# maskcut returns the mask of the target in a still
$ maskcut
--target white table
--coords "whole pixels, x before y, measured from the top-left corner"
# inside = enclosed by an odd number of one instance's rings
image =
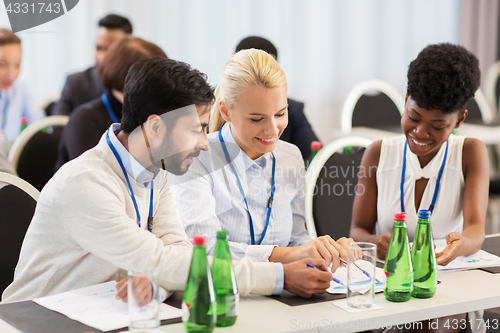
[[[476,138],[482,141],[487,145],[495,145],[500,144],[500,126],[495,126],[495,127],[480,125],[464,123],[456,131],[458,135],[467,135],[465,136]],[[340,129],[333,131],[332,135],[334,139],[337,139],[344,136],[359,136],[366,137],[375,141],[401,134],[401,130],[399,133],[394,131],[377,129],[366,127],[353,127],[350,133],[348,134],[343,133]]]
[[[354,313],[349,313],[333,305],[331,301],[299,306],[289,306],[268,297],[254,296],[243,298],[240,304],[240,313],[234,326],[214,330],[228,333],[235,332],[260,332],[348,332],[361,331],[388,325],[394,325],[451,315],[500,306],[500,274],[493,274],[478,270],[453,272],[438,272],[438,278],[441,282],[434,297],[427,299],[415,299],[402,303],[395,303],[386,301],[383,294],[376,294],[375,299],[376,304],[381,305],[383,309]],[[183,324],[175,324],[163,327],[164,332],[184,332]],[[345,300],[336,300],[335,302],[345,302]]]
[[[457,129],[457,134],[480,139],[482,141],[487,145],[495,145],[500,144],[500,126],[493,127],[480,125],[470,124],[464,123],[461,127]]]
[[[367,127],[353,127],[350,133],[346,134],[341,129],[336,129],[332,132],[332,136],[334,140],[347,136],[358,136],[365,137],[371,139],[375,141],[401,134],[401,132],[397,132],[393,131],[378,129]]]
[[[334,305],[330,301],[298,306],[290,306],[268,297],[260,296],[250,296],[241,299],[239,315],[235,325],[230,327],[222,328],[216,328],[215,332],[219,331],[228,333],[237,332],[257,332],[261,333],[270,332],[348,332],[361,331],[379,327],[406,323],[500,306],[500,274],[493,274],[478,270],[468,270],[470,271],[438,272],[438,278],[441,282],[434,297],[427,299],[413,299],[403,303],[395,303],[386,301],[383,294],[376,294],[375,299],[376,304],[381,305],[383,309],[353,313],[349,313]],[[164,332],[184,332],[184,327],[182,323],[162,326]],[[19,333],[21,332],[0,319],[0,333]],[[343,298],[332,302],[344,302]]]

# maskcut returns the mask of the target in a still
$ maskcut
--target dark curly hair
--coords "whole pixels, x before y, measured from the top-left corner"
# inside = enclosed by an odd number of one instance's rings
[[[408,81],[407,88],[407,94],[416,102],[418,106],[427,110],[434,109],[439,110],[445,113],[451,113],[464,110],[469,100],[473,97],[479,86],[480,82],[480,75],[479,62],[476,56],[461,46],[448,43],[443,43],[428,46],[421,51],[415,60],[410,63],[407,77]]]
[[[125,80],[124,98],[121,125],[121,129],[126,133],[130,133],[139,126],[143,124],[151,114],[161,115],[167,112],[193,104],[197,106],[206,105],[210,106],[214,98],[212,88],[207,82],[207,76],[183,62],[157,57],[139,60],[131,66]],[[176,124],[169,124],[172,128]]]

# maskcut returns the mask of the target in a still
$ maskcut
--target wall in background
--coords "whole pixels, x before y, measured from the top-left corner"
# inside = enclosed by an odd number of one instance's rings
[[[82,0],[75,8],[62,17],[38,27],[18,33],[23,43],[22,77],[31,89],[35,99],[40,102],[55,91],[62,89],[67,74],[93,66],[93,51],[97,20],[108,13],[113,12],[129,17],[133,23],[135,35],[158,44],[170,58],[184,61],[208,74],[210,84],[216,85],[225,62],[230,58],[238,41],[249,35],[259,35],[270,39],[279,49],[279,61],[288,76],[289,97],[306,102],[306,114],[323,143],[331,141],[331,130],[339,126],[339,113],[345,96],[352,87],[363,80],[376,78],[384,80],[395,86],[401,93],[405,92],[407,67],[422,48],[431,43],[458,41],[460,2],[455,0],[352,0],[348,1],[334,0],[238,0]],[[5,10],[0,10],[0,26],[8,27],[9,23]]]
[[[479,59],[482,78],[483,80],[490,65],[494,63],[497,59],[497,48],[499,33],[499,15],[500,3],[497,1],[483,0],[460,0],[459,33],[459,43],[474,53]]]

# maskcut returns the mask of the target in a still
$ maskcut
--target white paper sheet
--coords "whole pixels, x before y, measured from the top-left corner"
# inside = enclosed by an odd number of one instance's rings
[[[346,284],[347,286],[347,267],[339,267],[333,275],[333,277],[337,278],[342,284],[336,283],[338,282],[331,281],[330,286],[326,291],[331,294],[347,294]],[[375,275],[377,280],[375,284],[375,292],[377,293],[383,291],[385,287],[386,279],[383,269],[376,267],[376,273]],[[361,275],[359,275],[360,281],[365,280],[366,276],[365,277],[360,270]]]
[[[55,295],[34,299],[33,301],[47,308],[60,313],[70,318],[78,321],[84,324],[103,331],[108,331],[128,326],[128,305],[122,301],[115,299],[116,291],[116,282],[112,281]],[[163,303],[160,305],[160,320],[174,318],[182,316],[182,310],[176,308]]]
[[[468,256],[464,256],[458,257],[447,265],[443,266],[438,265],[438,270],[442,271],[457,270],[476,269],[476,268],[500,266],[500,257],[487,252],[483,250],[479,250],[479,251],[472,255]],[[441,239],[437,240],[433,240],[436,247],[435,252],[437,253],[442,251],[446,246],[446,239]]]

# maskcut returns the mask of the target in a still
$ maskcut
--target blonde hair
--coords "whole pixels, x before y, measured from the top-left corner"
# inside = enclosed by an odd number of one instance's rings
[[[210,133],[215,132],[221,129],[225,122],[220,111],[220,102],[223,101],[228,108],[233,107],[237,102],[240,95],[244,89],[253,86],[263,86],[267,88],[274,88],[286,86],[286,77],[284,72],[276,60],[270,55],[262,50],[252,49],[248,49],[237,52],[225,65],[219,83],[215,91],[215,101],[212,107],[209,128]]]

